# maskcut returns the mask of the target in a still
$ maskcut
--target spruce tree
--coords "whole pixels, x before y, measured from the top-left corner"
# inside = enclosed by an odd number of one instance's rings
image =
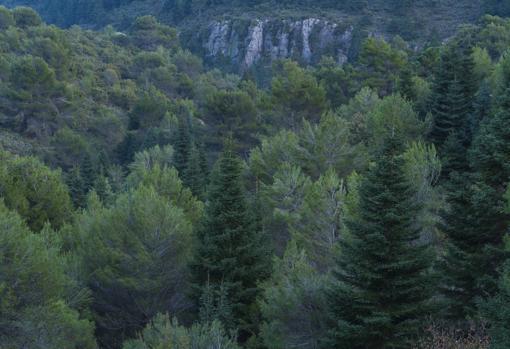
[[[491,117],[482,118],[480,129],[473,141],[465,162],[469,162],[468,169],[452,172],[448,181],[445,185],[448,191],[450,210],[445,216],[445,232],[448,240],[446,253],[443,264],[444,268],[443,291],[448,302],[447,315],[460,319],[477,313],[477,300],[481,297],[493,294],[496,289],[497,270],[501,267],[504,256],[502,248],[503,238],[508,228],[509,217],[504,208],[504,195],[507,184],[510,180],[510,131],[508,127],[510,123],[510,63],[505,77],[507,88],[502,89],[496,99],[495,114]]]
[[[83,183],[83,188],[86,194],[94,187],[94,183],[96,179],[97,173],[93,162],[91,156],[88,152],[85,152],[82,160],[80,166],[80,172],[82,177]]]
[[[468,172],[456,172],[451,173],[446,186],[450,208],[443,216],[444,224],[443,230],[447,239],[445,252],[440,269],[442,277],[440,290],[444,298],[443,316],[452,319],[462,320],[476,313],[476,298],[482,293],[477,278],[484,274],[482,265],[484,238],[475,216],[479,208],[473,207],[473,176]]]
[[[192,138],[189,120],[182,118],[179,121],[176,137],[175,136],[174,148],[175,152],[174,157],[174,165],[178,172],[181,179],[185,182],[186,172],[192,144]]]
[[[193,144],[190,150],[188,160],[184,174],[183,179],[184,183],[192,192],[197,198],[203,199],[205,190],[206,180],[206,174],[203,169],[201,161],[199,149]]]
[[[489,333],[492,339],[491,348],[498,349],[506,349],[510,347],[510,261],[507,262],[499,281],[498,287],[499,286],[497,295],[481,303],[481,309],[485,319],[489,322],[490,326]]]
[[[412,202],[412,190],[403,173],[402,147],[400,141],[393,137],[386,140],[379,162],[367,175],[360,188],[359,207],[359,215],[353,220],[347,222],[348,232],[340,238],[340,249],[332,275],[334,280],[328,292],[333,326],[324,344],[324,348],[409,348],[412,340],[418,334],[422,319],[428,315],[427,311],[430,299],[431,278],[429,270],[432,262],[432,255],[428,246],[418,242],[420,232],[412,226],[418,212],[418,206]]]
[[[411,67],[407,67],[401,71],[398,87],[398,90],[402,96],[408,100],[413,101],[416,99],[416,93],[414,88],[413,77],[413,73]]]
[[[464,137],[467,131],[469,124],[469,120],[474,111],[473,102],[476,91],[476,85],[473,80],[473,63],[470,54],[470,50],[455,46],[446,47],[441,57],[438,71],[436,74],[434,88],[432,96],[432,104],[431,111],[434,119],[431,130],[429,134],[429,138],[440,150],[452,132],[456,132]],[[467,145],[470,141],[463,139],[462,143]]]
[[[492,193],[483,189],[484,185],[475,184],[477,176],[469,160],[468,150],[473,142],[473,135],[477,133],[478,124],[475,100],[477,86],[474,80],[474,66],[468,45],[458,44],[450,49],[446,55],[450,61],[446,75],[451,75],[448,87],[443,96],[438,96],[438,100],[442,100],[446,103],[440,113],[436,107],[434,127],[431,133],[432,140],[440,147],[443,163],[443,168],[441,176],[443,186],[446,190],[449,208],[443,215],[443,230],[447,238],[445,252],[441,267],[442,274],[441,291],[447,304],[443,308],[446,317],[462,320],[467,316],[475,315],[476,310],[476,299],[488,288],[483,276],[487,274],[487,261],[486,254],[491,254],[484,249],[488,242],[486,231],[487,227],[483,211],[494,213],[490,204]]]
[[[77,166],[72,168],[66,177],[66,183],[68,186],[72,201],[75,207],[83,207],[85,203],[86,192],[85,185],[81,172],[80,166]]]
[[[232,310],[232,318],[225,321],[234,324],[241,329],[240,340],[245,340],[254,329],[254,325],[250,321],[250,315],[259,291],[257,284],[261,280],[265,278],[268,271],[266,252],[259,232],[254,230],[249,218],[248,206],[246,201],[241,177],[242,173],[242,164],[240,159],[234,154],[232,142],[228,140],[225,150],[217,162],[211,179],[204,221],[198,232],[198,244],[195,269],[195,279],[199,289],[196,298],[198,304],[204,299],[203,293],[221,289],[223,294],[227,294],[228,300]]]

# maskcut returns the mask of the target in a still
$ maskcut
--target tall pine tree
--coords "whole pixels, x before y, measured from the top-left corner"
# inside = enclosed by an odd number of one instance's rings
[[[223,320],[228,324],[232,323],[240,329],[240,341],[246,340],[255,329],[254,325],[250,320],[257,295],[259,294],[258,283],[266,277],[269,269],[267,255],[261,233],[253,229],[242,183],[242,161],[234,154],[232,141],[227,141],[226,148],[215,166],[210,183],[204,221],[198,232],[198,244],[195,269],[195,278],[199,288],[197,295],[197,303],[204,299],[204,292],[209,296],[215,293],[227,295],[231,310],[232,318]],[[214,302],[209,299],[208,303]]]
[[[175,153],[174,156],[174,165],[178,172],[180,177],[183,182],[187,182],[184,179],[188,163],[191,148],[193,144],[189,117],[184,117],[179,119],[178,129],[175,137],[174,146]]]
[[[462,172],[453,172],[446,186],[449,192],[450,210],[445,217],[445,232],[448,239],[446,254],[443,264],[445,268],[442,288],[448,300],[448,315],[459,320],[477,313],[477,299],[493,294],[496,290],[497,271],[501,266],[504,259],[503,238],[507,231],[510,218],[505,208],[504,194],[507,184],[510,180],[510,116],[510,58],[502,62],[503,79],[505,83],[496,98],[495,114],[491,117],[487,116],[481,121],[480,128],[472,143],[467,159],[469,159],[469,170]]]
[[[387,140],[378,163],[367,175],[360,188],[359,215],[355,220],[347,222],[349,232],[340,238],[340,250],[332,276],[334,281],[330,288],[329,293],[332,320],[334,324],[325,343],[325,348],[409,348],[412,340],[419,332],[421,320],[428,315],[427,311],[431,295],[430,291],[431,285],[430,267],[433,259],[428,245],[418,243],[419,231],[413,228],[413,223],[419,209],[412,202],[412,191],[403,174],[402,144],[394,137]]]
[[[438,70],[436,74],[434,88],[432,96],[432,103],[431,110],[433,118],[433,123],[429,134],[429,138],[440,150],[452,132],[456,132],[461,137],[463,146],[467,146],[470,141],[466,139],[470,118],[474,111],[473,102],[477,89],[476,84],[473,79],[474,73],[474,65],[471,55],[471,49],[457,44],[445,48],[442,54]]]

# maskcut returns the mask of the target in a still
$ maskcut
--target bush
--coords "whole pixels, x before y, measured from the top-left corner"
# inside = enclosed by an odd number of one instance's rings
[[[239,349],[233,337],[227,335],[219,322],[215,321],[209,324],[198,324],[189,329],[180,326],[175,319],[171,321],[168,315],[157,315],[154,319],[143,331],[136,340],[127,341],[124,345],[122,349],[157,349],[161,348],[170,349]]]

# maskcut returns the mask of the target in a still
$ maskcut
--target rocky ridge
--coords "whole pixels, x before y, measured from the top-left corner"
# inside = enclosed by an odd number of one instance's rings
[[[347,61],[352,42],[354,28],[351,24],[339,23],[317,18],[307,18],[300,20],[290,20],[256,19],[240,25],[238,21],[227,19],[213,21],[204,32],[200,33],[194,39],[202,43],[203,57],[211,63],[219,61],[227,62],[244,70],[260,62],[271,62],[278,59],[293,58],[305,64],[312,64],[318,61],[320,57],[327,54],[334,57],[340,65]]]

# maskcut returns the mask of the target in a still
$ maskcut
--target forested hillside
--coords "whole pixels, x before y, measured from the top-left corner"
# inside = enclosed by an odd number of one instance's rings
[[[323,56],[331,56],[341,64],[356,61],[363,40],[369,36],[384,37],[387,41],[398,35],[408,41],[410,47],[423,47],[432,42],[438,42],[452,37],[461,25],[475,22],[484,14],[504,16],[510,15],[510,6],[506,0],[344,0],[340,1],[322,0],[318,1],[300,0],[279,1],[271,0],[136,0],[113,1],[109,0],[36,0],[0,0],[0,4],[10,7],[24,5],[33,7],[41,13],[45,21],[65,27],[78,24],[84,27],[98,29],[110,24],[120,31],[127,30],[138,16],[145,15],[154,15],[160,22],[177,27],[184,46],[203,59],[206,65],[237,73],[254,68],[254,74],[263,80],[268,73],[268,68],[275,60],[290,58],[304,64],[317,64]]]
[[[454,32],[446,42],[432,41],[417,47],[401,37],[361,36],[355,59],[339,62],[337,51],[327,51],[309,63],[276,57],[265,68],[263,80],[256,68],[243,70],[240,75],[213,68],[188,50],[193,38],[170,26],[158,1],[70,2],[59,10],[48,7],[63,3],[47,1],[34,5],[44,13],[67,19],[66,10],[87,3],[98,22],[130,10],[122,28],[89,29],[48,25],[31,7],[0,8],[0,349],[221,349],[310,349],[355,348],[469,349],[510,348],[510,127],[510,19],[487,14]],[[165,2],[168,9],[182,8],[182,18],[191,29],[194,17],[210,8],[263,9],[267,2]],[[381,7],[383,2],[288,2],[308,15],[306,8],[355,14]],[[506,15],[505,1],[490,1],[467,7]],[[414,8],[415,2],[385,2],[387,11]],[[443,10],[446,2],[433,2]]]

